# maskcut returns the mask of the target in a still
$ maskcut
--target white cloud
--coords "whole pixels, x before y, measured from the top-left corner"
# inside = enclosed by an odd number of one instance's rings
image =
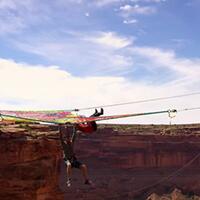
[[[125,6],[121,6],[120,9],[121,10],[125,11],[129,11],[133,8],[132,7],[131,5],[123,5]]]
[[[88,13],[87,11],[85,14],[86,17],[89,17],[90,15],[89,11]]]
[[[13,0],[1,0],[0,3],[0,9],[8,9],[14,11],[12,10],[16,10],[20,8],[28,8],[32,5],[32,1],[30,0],[19,1]]]
[[[156,12],[156,8],[152,6],[141,6],[137,4],[133,5],[132,5],[127,4],[122,6],[116,11],[119,11],[120,16],[124,18],[124,19],[123,23],[127,24],[131,24],[138,23],[138,20],[134,18],[138,15],[148,15],[152,14]],[[131,19],[132,18],[134,19]]]
[[[156,3],[165,2],[167,0],[130,0],[130,1],[135,3],[142,2],[148,2],[151,3],[149,2]]]
[[[193,60],[185,58],[178,58],[174,52],[172,51],[165,51],[158,48],[144,47],[136,47],[132,49],[133,51],[133,53],[138,54],[145,57],[149,59],[158,66],[162,67],[167,68],[176,72],[180,75],[189,76],[199,76],[200,74],[200,60]]]
[[[111,77],[107,76],[95,77],[88,77],[82,78],[74,76],[56,66],[31,65],[24,63],[17,63],[11,60],[0,59],[0,77],[2,84],[0,84],[0,91],[1,95],[0,104],[1,109],[24,109],[28,110],[33,109],[71,109],[99,105],[103,105],[126,102],[141,99],[177,95],[182,93],[191,92],[179,85],[170,86],[168,85],[164,85],[154,86],[140,82],[129,81],[122,77]],[[193,97],[152,103],[122,106],[113,108],[105,108],[105,114],[107,115],[123,113],[130,113],[160,110],[174,108],[180,109],[178,108],[194,107],[198,105],[200,101],[200,95]],[[167,115],[159,115],[157,116],[153,116],[141,117],[121,120],[117,122],[132,123],[168,123],[169,119]],[[192,112],[178,113],[178,117],[173,120],[174,123],[182,123],[199,122],[198,111]],[[94,111],[88,111],[87,115]],[[117,121],[109,121],[113,123]]]
[[[163,1],[161,0],[132,0],[128,1],[124,1],[124,5],[123,3],[118,9],[115,9],[116,13],[117,11],[121,17],[124,18],[124,22],[125,24],[129,24],[138,23],[137,17],[140,15],[149,15],[154,14],[157,12],[157,8],[155,3],[159,3]]]
[[[148,73],[144,76],[153,84],[165,84],[163,83],[169,84],[169,79],[172,83],[188,85],[194,84],[198,81],[198,77],[200,74],[200,61],[196,59],[181,58],[176,55],[174,51],[164,50],[157,48],[137,46],[134,42],[134,38],[130,38],[123,36],[121,36],[113,32],[93,32],[92,34],[84,33],[75,34],[71,33],[70,40],[65,40],[59,41],[55,38],[44,38],[40,37],[40,39],[34,38],[23,38],[23,41],[14,41],[14,45],[26,52],[30,52],[43,57],[52,62],[57,63],[61,62],[62,66],[66,66],[66,68],[72,72],[79,72],[82,76],[87,75],[100,75],[107,74],[124,75],[131,74],[134,78],[135,70],[141,71],[140,66],[148,70],[141,74]],[[155,76],[156,73],[163,69],[162,76]]]
[[[110,47],[115,48],[123,48],[127,46],[132,44],[133,40],[134,39],[129,39],[125,37],[118,36],[116,33],[112,32],[102,32],[99,36],[87,38],[85,39],[87,40],[101,45]]]
[[[19,17],[14,17],[14,21],[12,15],[8,15],[5,17],[0,17],[0,35],[5,35],[9,33],[17,33],[22,32],[20,31],[26,27],[27,26],[23,23],[25,22]]]
[[[145,2],[158,3],[165,2],[167,0],[142,0]]]
[[[30,9],[31,7],[31,1],[28,0],[24,1],[5,0],[1,0],[0,3],[0,25],[1,23],[0,29],[0,33],[1,35],[9,33],[18,33],[22,30],[27,27],[26,22],[25,24],[25,19],[23,16],[23,15],[29,7]]]
[[[83,3],[83,0],[68,0],[73,3],[79,3],[77,4]]]
[[[102,7],[101,6],[111,5],[110,4],[121,2],[119,1],[121,0],[96,0],[94,1],[95,5]]]
[[[130,3],[137,3],[141,2],[152,3],[158,3],[167,1],[165,0],[95,0],[92,2],[96,3],[94,4],[101,7],[102,6],[104,6],[111,5],[119,3],[127,3],[125,2]]]
[[[78,71],[83,75],[87,74],[100,75],[108,73],[115,73],[119,74],[120,72],[128,70],[131,65],[132,67],[132,58],[123,51],[134,42],[134,38],[123,37],[115,33],[111,32],[97,32],[89,33],[85,33],[66,33],[70,34],[69,38],[60,40],[59,38],[48,37],[32,38],[23,38],[23,41],[13,41],[12,45],[16,46],[18,49],[38,55],[43,57],[48,60],[52,62],[62,62],[62,66],[65,66],[73,72]]]
[[[19,107],[28,109],[35,108],[40,109],[47,108],[51,109],[55,108],[59,109],[63,108],[72,108],[84,106],[88,106],[92,103],[97,104],[109,102],[116,100],[121,90],[128,95],[128,91],[126,92],[127,83],[124,78],[120,77],[90,77],[82,78],[73,76],[69,73],[63,70],[56,66],[45,66],[31,65],[24,63],[17,63],[11,60],[0,59],[0,77],[2,82],[6,84],[0,84],[1,101],[3,99],[15,101],[25,103]],[[15,106],[7,104],[6,109],[10,106]],[[14,107],[18,108],[18,105]]]
[[[3,35],[9,33],[20,33],[33,24],[38,24],[45,21],[49,16],[47,14],[48,7],[45,3],[45,7],[41,2],[40,5],[37,1],[29,0],[20,1],[12,0],[1,0],[0,3],[0,25],[1,23],[0,30],[0,34]]]
[[[155,13],[156,9],[154,7],[148,6],[141,6],[137,4],[133,6],[131,5],[126,4],[126,5],[120,7],[119,9],[122,13],[122,15],[127,17],[133,15],[140,14],[145,15]]]
[[[126,24],[134,24],[138,23],[138,20],[134,19],[126,19],[128,20],[124,20],[123,23]]]

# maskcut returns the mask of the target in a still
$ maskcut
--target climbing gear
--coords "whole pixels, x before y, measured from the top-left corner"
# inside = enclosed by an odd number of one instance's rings
[[[177,111],[176,109],[171,109],[173,110],[168,110],[168,115],[170,119],[169,123],[171,126],[172,120],[172,119],[176,117]]]

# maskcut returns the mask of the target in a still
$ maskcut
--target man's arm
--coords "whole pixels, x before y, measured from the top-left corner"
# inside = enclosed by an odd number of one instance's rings
[[[74,126],[72,129],[72,135],[71,139],[73,144],[74,144],[76,137],[76,128]]]
[[[63,127],[61,126],[59,126],[59,135],[62,146],[63,148],[64,144],[63,133]]]

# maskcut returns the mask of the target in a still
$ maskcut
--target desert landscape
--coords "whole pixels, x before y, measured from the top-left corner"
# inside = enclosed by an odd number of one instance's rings
[[[200,73],[200,4],[200,0],[12,0],[0,0],[0,159],[0,200],[200,200]],[[66,131],[71,133],[71,137],[67,137]],[[70,170],[73,165],[80,169],[74,169]],[[74,139],[76,130],[77,135],[74,146]],[[81,163],[75,161],[76,156]],[[64,154],[66,165],[63,159]]]
[[[95,187],[84,185],[80,171],[76,169],[73,170],[72,179],[72,187],[66,188],[66,175],[65,166],[62,157],[62,152],[58,134],[58,127],[35,124],[1,124],[0,131],[0,199],[5,200],[63,200],[72,199],[104,200],[102,199],[149,200],[169,199],[177,200],[200,199],[200,166],[200,124],[182,125],[129,125],[101,124],[96,132],[89,135],[79,134],[75,147],[77,156],[80,160],[88,165],[90,177],[95,184]]]

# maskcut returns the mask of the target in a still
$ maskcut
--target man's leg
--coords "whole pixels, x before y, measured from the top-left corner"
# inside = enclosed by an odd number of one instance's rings
[[[85,164],[81,164],[80,167],[84,180],[88,180],[88,170],[86,165]]]
[[[71,164],[67,159],[66,163],[66,167],[67,177],[67,186],[70,187],[71,185],[71,180],[70,182],[71,178],[72,168]]]
[[[87,166],[85,164],[81,164],[80,167],[82,173],[85,183],[86,184],[91,185],[95,186],[94,185],[90,179],[89,181],[88,171]]]
[[[96,108],[94,114],[90,116],[92,117],[96,117],[100,116],[104,114],[104,111],[102,107],[99,113],[97,109]]]
[[[72,163],[72,167],[79,169],[80,169],[84,179],[85,184],[91,185],[94,186],[94,185],[90,179],[89,181],[88,171],[87,166],[84,164],[83,164],[75,158],[75,159]]]

